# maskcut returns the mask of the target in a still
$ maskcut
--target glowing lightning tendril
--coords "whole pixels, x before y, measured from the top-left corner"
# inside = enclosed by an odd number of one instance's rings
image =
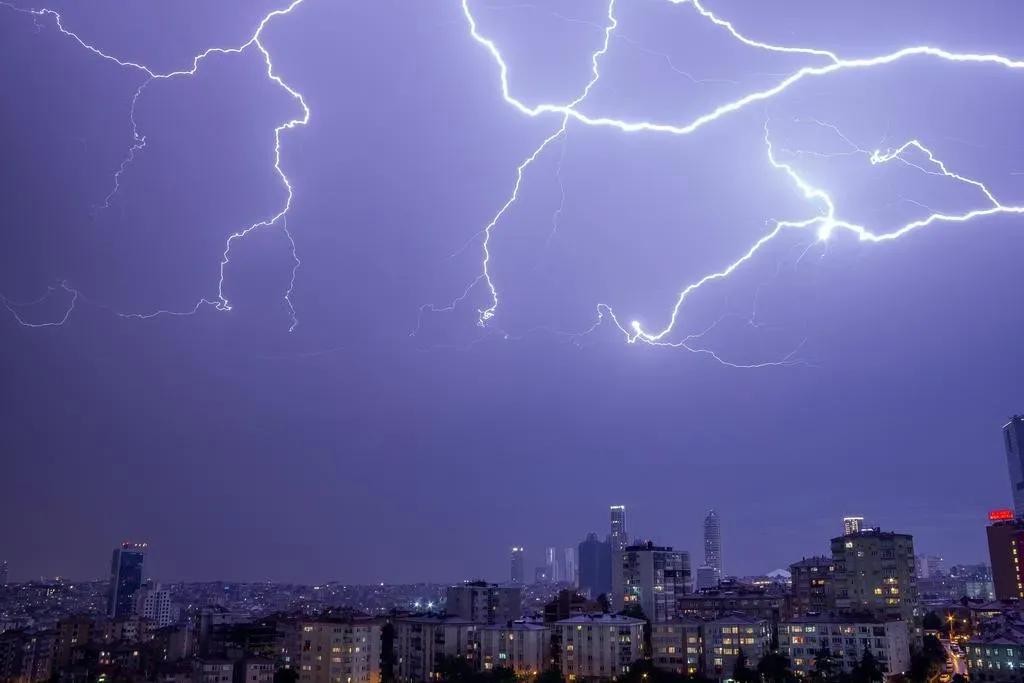
[[[140,133],[135,116],[137,102],[149,85],[156,81],[192,76],[196,74],[202,62],[212,55],[230,55],[241,54],[252,48],[259,53],[266,67],[266,77],[293,98],[300,105],[301,115],[274,128],[274,168],[286,191],[286,199],[282,208],[272,216],[234,232],[227,237],[220,262],[216,299],[201,298],[191,309],[183,311],[159,310],[148,313],[118,313],[120,317],[144,319],[165,315],[183,316],[195,314],[204,306],[211,306],[224,311],[231,310],[231,305],[224,293],[225,268],[230,263],[230,253],[233,242],[258,229],[282,224],[282,230],[289,242],[294,263],[288,288],[283,295],[291,316],[290,332],[298,324],[291,298],[296,271],[301,262],[296,253],[294,240],[285,223],[295,192],[281,165],[281,133],[308,124],[311,112],[303,96],[289,85],[275,72],[271,56],[261,40],[264,29],[272,19],[289,14],[305,0],[294,0],[284,8],[271,11],[263,17],[248,40],[236,47],[211,47],[193,57],[189,68],[166,72],[158,72],[141,63],[120,59],[83,40],[77,33],[65,28],[61,14],[51,9],[32,9],[20,7],[4,0],[0,0],[0,6],[35,17],[51,17],[58,31],[92,54],[121,67],[138,71],[147,76],[133,94],[129,115],[132,130],[133,144],[113,177],[113,187],[100,208],[106,208],[119,189],[121,177],[138,153],[146,147],[146,137]],[[62,281],[60,288],[74,293],[71,303],[62,319],[56,322],[29,326],[62,325],[69,318],[80,293]],[[7,299],[1,298],[20,324],[26,324],[23,318],[15,312]]]
[[[995,54],[956,53],[932,46],[913,46],[871,58],[848,59],[828,50],[774,45],[747,37],[732,24],[706,9],[699,0],[667,0],[676,5],[690,5],[704,19],[725,30],[739,43],[762,50],[803,55],[824,60],[826,64],[802,67],[770,87],[752,92],[717,107],[685,123],[675,124],[647,121],[629,121],[583,112],[580,107],[598,79],[597,60],[608,51],[608,42],[615,25],[613,0],[608,7],[609,22],[602,47],[593,54],[593,76],[582,96],[566,104],[548,103],[529,105],[512,94],[508,66],[495,42],[481,34],[468,0],[461,0],[462,11],[472,39],[487,50],[498,67],[501,96],[505,102],[527,117],[560,114],[563,125],[517,167],[516,179],[511,196],[484,229],[482,271],[459,297],[446,307],[429,310],[450,310],[467,297],[472,289],[482,281],[489,287],[491,304],[480,312],[478,323],[482,325],[495,316],[499,295],[491,276],[489,239],[497,223],[517,199],[524,172],[555,138],[561,135],[570,121],[594,127],[607,127],[626,133],[647,132],[680,136],[688,135],[721,118],[777,96],[801,81],[830,75],[841,71],[881,67],[912,57],[928,57],[956,63],[990,64],[1013,69],[1024,69],[1024,62]],[[982,182],[954,173],[917,139],[888,152],[855,150],[866,155],[872,165],[899,161],[926,173],[943,176],[977,188],[987,200],[987,206],[959,213],[930,212],[927,217],[907,223],[892,231],[876,233],[864,226],[840,218],[832,199],[826,191],[812,185],[799,175],[792,165],[778,161],[765,126],[765,141],[771,166],[787,174],[804,198],[821,206],[819,214],[803,220],[775,222],[774,227],[737,259],[722,269],[705,276],[682,289],[672,308],[668,323],[658,331],[647,331],[635,320],[624,327],[608,304],[598,304],[598,320],[583,335],[597,328],[607,316],[631,343],[638,341],[653,345],[681,347],[696,352],[710,354],[727,365],[738,365],[727,361],[707,349],[692,347],[689,342],[706,334],[708,330],[672,342],[669,338],[676,326],[682,306],[693,293],[708,283],[728,277],[783,231],[815,229],[818,240],[825,241],[837,230],[851,231],[862,241],[886,242],[938,222],[963,223],[982,216],[1024,213],[1024,207],[1001,204]],[[934,171],[907,160],[905,155],[912,149],[924,154]],[[792,352],[779,361],[741,366],[786,365],[794,363]]]

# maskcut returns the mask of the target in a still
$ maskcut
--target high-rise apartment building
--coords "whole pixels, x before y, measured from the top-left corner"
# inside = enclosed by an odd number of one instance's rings
[[[551,646],[551,630],[542,623],[521,620],[516,622],[481,627],[479,631],[481,670],[488,671],[498,668],[512,669],[522,680],[530,680],[551,666],[550,656]]]
[[[522,615],[522,599],[523,587],[519,585],[505,585],[493,584],[481,581],[473,581],[447,588],[446,613],[468,621],[484,624],[502,624],[519,619]]]
[[[990,556],[993,586],[996,599],[1003,600],[1024,599],[1024,522],[1015,517],[1014,511],[1006,509],[989,512],[989,524],[986,530]]]
[[[297,625],[300,647],[292,656],[297,665],[299,683],[380,683],[380,649],[382,624],[380,620],[368,617],[322,617],[300,621]]]
[[[703,535],[704,543],[704,566],[714,567],[720,580],[723,573],[720,520],[716,511],[712,509],[708,511],[704,521],[704,531]]]
[[[831,543],[834,572],[836,608],[848,612],[868,611],[877,618],[889,621],[894,618],[912,621],[916,617],[917,595],[915,560],[912,535],[882,531],[877,527],[834,538]]]
[[[619,552],[625,549],[629,544],[627,534],[625,506],[621,505],[610,506],[610,534],[609,539],[612,553]]]
[[[730,679],[741,652],[751,669],[756,669],[761,658],[769,652],[771,637],[770,625],[767,620],[736,613],[731,613],[705,623],[703,627],[704,632],[703,671],[704,676],[718,680]]]
[[[652,664],[660,670],[690,677],[696,676],[700,670],[703,647],[703,622],[696,619],[681,617],[668,622],[664,622],[651,625]]]
[[[126,542],[113,551],[108,599],[107,615],[112,618],[127,616],[134,612],[135,594],[143,584],[143,566],[146,548],[146,543],[132,543]]]
[[[599,540],[595,533],[590,533],[585,540],[578,544],[579,577],[579,588],[587,593],[592,598],[596,598],[600,595],[610,593],[612,589],[612,554],[609,542]]]
[[[510,579],[512,583],[521,585],[525,583],[525,560],[524,556],[525,550],[523,546],[516,546],[511,548],[510,569]]]
[[[617,555],[619,563],[613,568],[612,603],[616,611],[635,605],[642,609],[645,617],[653,623],[669,621],[678,615],[677,601],[689,591],[690,566],[688,553],[648,543],[629,547]]]
[[[878,621],[865,616],[824,614],[788,618],[779,627],[779,651],[789,658],[793,671],[803,680],[808,680],[816,669],[816,656],[824,647],[829,650],[837,674],[851,674],[860,663],[865,652],[871,651],[887,681],[907,672],[910,667],[910,641],[907,621]]]
[[[644,621],[626,616],[603,614],[578,616],[556,622],[554,626],[559,636],[560,650],[560,663],[563,676],[568,681],[611,681],[622,677],[628,672],[631,665],[643,656],[643,639]]]
[[[1014,415],[1003,427],[1003,434],[1010,482],[1013,499],[1014,510],[1016,518],[1024,518],[1024,416]]]
[[[803,559],[790,566],[791,580],[791,612],[793,616],[802,616],[825,613],[835,609],[834,564],[832,558],[818,556]]]
[[[395,672],[398,683],[424,683],[437,680],[440,666],[449,657],[463,658],[472,669],[480,669],[480,624],[453,616],[420,616],[395,619],[395,637],[394,642],[396,666]]]
[[[843,518],[843,523],[844,535],[847,535],[859,533],[864,525],[864,517],[860,516],[848,516]]]
[[[163,628],[174,624],[177,620],[177,614],[172,605],[170,592],[157,584],[150,584],[141,587],[135,594],[134,614],[148,620],[157,628]]]

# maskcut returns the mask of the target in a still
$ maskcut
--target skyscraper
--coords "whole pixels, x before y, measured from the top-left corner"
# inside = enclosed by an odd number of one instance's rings
[[[844,535],[856,534],[860,532],[863,525],[864,519],[862,516],[848,516],[843,518]]]
[[[8,561],[4,560],[0,562],[0,587],[6,584],[8,580]]]
[[[617,611],[633,605],[639,606],[647,619],[654,623],[663,623],[677,617],[677,600],[688,592],[690,577],[690,566],[688,553],[668,547],[655,546],[651,541],[643,545],[628,546],[621,554],[622,562],[613,568],[613,607]]]
[[[600,595],[610,593],[612,581],[611,570],[611,551],[610,544],[599,540],[595,533],[590,533],[585,540],[578,544],[578,579],[579,588],[588,593],[591,598],[596,598]]]
[[[622,551],[629,545],[627,535],[625,512],[625,506],[621,505],[610,506],[610,540],[611,550],[613,553]]]
[[[107,613],[109,617],[113,618],[131,615],[134,610],[135,594],[142,585],[143,579],[143,566],[146,543],[141,544],[125,542],[113,551]]]
[[[705,566],[712,567],[717,570],[718,578],[722,578],[723,570],[721,548],[721,542],[720,521],[716,511],[712,509],[708,513],[704,521],[704,544]]]
[[[520,546],[512,547],[511,554],[511,560],[510,579],[513,584],[524,584],[525,572],[524,548]]]
[[[135,614],[149,620],[158,628],[163,628],[171,625],[177,621],[177,614],[172,604],[170,591],[163,588],[158,584],[147,584],[137,591],[135,597]]]
[[[1014,415],[1003,428],[1004,441],[1015,514],[1017,518],[1024,518],[1024,416]]]
[[[560,563],[557,548],[553,547],[547,547],[545,553],[545,564],[547,579],[552,582],[558,582],[562,580]]]
[[[572,547],[564,548],[564,561],[562,569],[561,581],[569,583],[575,586],[578,580],[577,571],[577,549]]]

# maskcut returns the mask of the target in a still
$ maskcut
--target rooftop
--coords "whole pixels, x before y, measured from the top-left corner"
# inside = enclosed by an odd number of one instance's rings
[[[602,614],[592,614],[588,615],[579,615],[555,622],[556,625],[575,625],[579,624],[594,625],[625,625],[644,624],[644,620],[622,615]]]

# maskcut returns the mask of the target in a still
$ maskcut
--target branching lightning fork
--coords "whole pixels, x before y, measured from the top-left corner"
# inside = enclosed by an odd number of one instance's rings
[[[482,245],[483,255],[481,273],[458,298],[447,306],[430,310],[450,310],[463,301],[480,282],[485,282],[490,292],[490,305],[480,311],[478,322],[482,326],[495,316],[500,299],[490,271],[491,252],[488,240],[499,221],[518,197],[524,172],[571,121],[594,127],[605,127],[625,133],[645,132],[681,136],[688,135],[726,116],[778,96],[800,82],[846,71],[882,67],[916,56],[954,63],[986,64],[1015,70],[1024,69],[1024,62],[996,54],[953,52],[927,45],[907,47],[875,57],[850,59],[824,49],[775,45],[750,38],[703,6],[701,0],[667,0],[673,4],[691,6],[699,16],[727,32],[734,40],[754,49],[799,55],[821,60],[823,64],[802,67],[766,89],[756,90],[683,123],[622,120],[583,111],[584,100],[599,78],[598,59],[608,51],[608,40],[615,25],[613,1],[608,8],[609,23],[603,45],[593,56],[593,76],[582,96],[568,103],[528,104],[512,94],[508,65],[496,43],[482,34],[468,0],[460,0],[470,37],[488,52],[498,68],[500,90],[503,101],[527,117],[538,117],[550,114],[561,116],[561,127],[518,166],[512,195],[484,228]],[[637,320],[624,325],[608,304],[597,304],[598,322],[581,334],[587,334],[609,318],[629,343],[640,341],[651,345],[681,347],[694,352],[708,353],[727,365],[734,365],[706,349],[691,347],[690,342],[703,336],[707,330],[672,341],[683,305],[697,290],[710,283],[728,278],[732,273],[755,257],[764,246],[786,230],[816,230],[816,240],[827,241],[837,229],[849,231],[863,241],[879,243],[893,240],[936,223],[964,223],[983,216],[1024,213],[1024,207],[1001,204],[982,182],[952,172],[920,141],[912,140],[893,150],[869,152],[855,148],[854,153],[865,154],[872,165],[896,161],[912,166],[925,173],[940,175],[977,188],[986,199],[986,206],[958,213],[935,212],[886,232],[875,232],[865,226],[840,218],[830,194],[806,181],[791,164],[778,161],[765,125],[765,141],[771,166],[787,174],[803,197],[820,208],[816,215],[800,220],[779,221],[736,260],[684,287],[678,296],[665,326],[658,330],[646,330]],[[913,149],[925,155],[932,170],[908,160],[907,153]],[[796,362],[791,354],[778,361],[753,365],[787,365]]]
[[[159,72],[139,62],[120,59],[87,42],[75,32],[65,27],[62,14],[50,9],[33,9],[20,7],[5,0],[0,0],[0,6],[27,15],[52,19],[58,31],[95,56],[124,68],[140,72],[146,77],[133,94],[129,114],[134,142],[113,177],[113,186],[100,208],[106,208],[119,189],[121,177],[138,153],[145,148],[146,138],[140,131],[135,118],[136,106],[146,88],[157,81],[188,77],[196,74],[202,62],[212,55],[233,55],[245,53],[251,49],[258,52],[266,67],[266,77],[295,100],[300,108],[302,114],[274,128],[274,167],[286,192],[286,199],[281,209],[274,215],[232,233],[227,237],[220,262],[216,298],[202,298],[190,309],[182,311],[159,310],[148,313],[118,313],[120,317],[144,319],[165,315],[192,315],[207,305],[223,311],[232,310],[224,291],[225,269],[229,262],[232,244],[255,230],[280,224],[290,244],[294,263],[289,286],[284,295],[291,317],[290,331],[298,324],[291,298],[295,280],[295,273],[301,262],[296,253],[294,240],[285,223],[294,195],[292,184],[281,166],[281,136],[283,132],[309,123],[311,112],[303,96],[288,84],[275,72],[271,54],[262,42],[263,31],[274,18],[289,14],[306,0],[293,0],[286,7],[271,11],[263,17],[250,37],[243,43],[234,47],[211,47],[193,57],[189,68],[165,72]],[[64,282],[60,288],[76,292],[71,305],[61,320],[46,325],[62,325],[69,317],[79,294]],[[19,323],[25,324],[22,318],[14,314]]]

